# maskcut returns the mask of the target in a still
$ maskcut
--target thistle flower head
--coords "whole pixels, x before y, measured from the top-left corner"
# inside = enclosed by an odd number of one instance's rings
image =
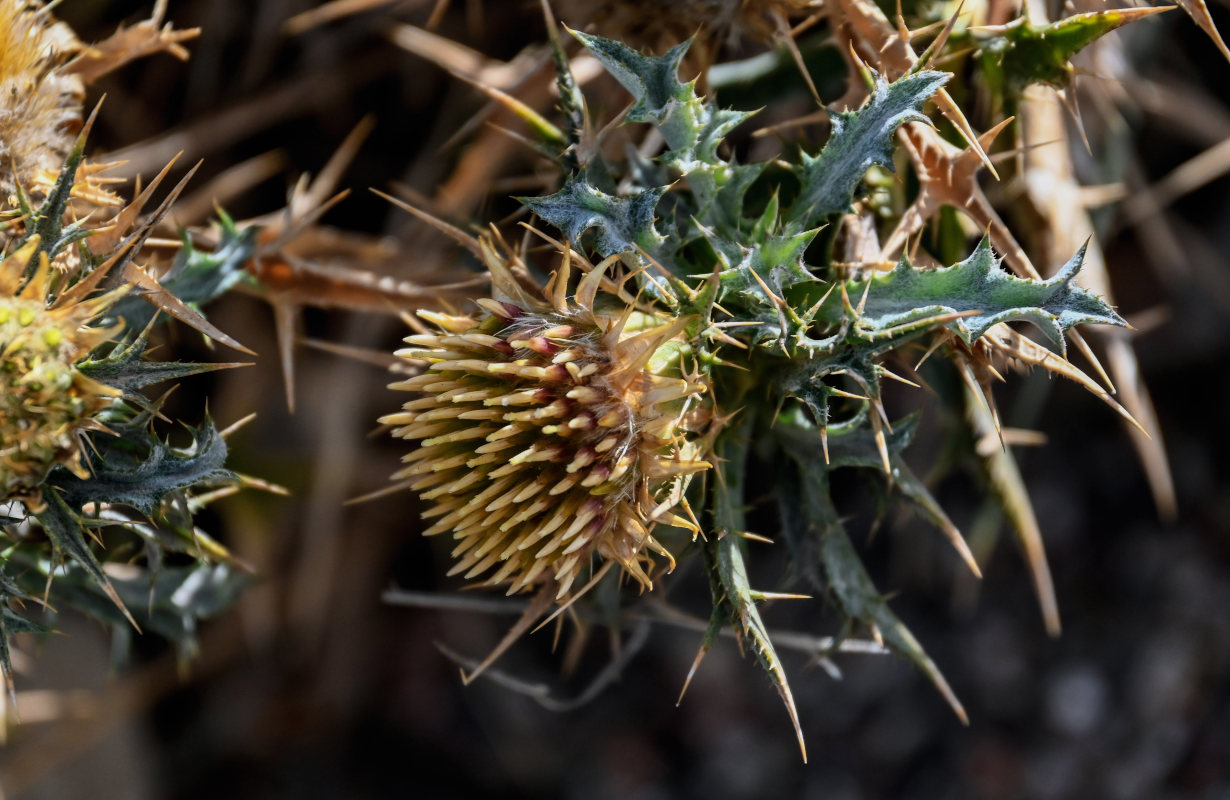
[[[63,465],[84,478],[80,433],[98,426],[93,417],[121,393],[79,372],[75,364],[115,333],[114,329],[90,326],[90,322],[102,314],[120,295],[115,292],[80,300],[75,292],[53,293],[57,272],[38,248],[38,237],[33,237],[27,244],[0,263],[0,386],[0,490],[7,497],[15,493],[33,493],[53,466]]]
[[[676,514],[688,476],[708,467],[693,432],[704,413],[693,408],[705,387],[680,375],[678,349],[673,343],[688,319],[659,319],[638,309],[625,293],[616,312],[596,309],[600,287],[612,288],[602,265],[590,268],[569,298],[569,254],[540,297],[525,290],[510,270],[525,266],[504,257],[489,240],[481,242],[493,282],[495,298],[480,300],[481,311],[469,317],[419,311],[439,331],[410,336],[401,357],[427,361],[427,370],[392,387],[420,395],[381,421],[395,426],[394,435],[418,443],[394,478],[429,502],[427,535],[451,532],[457,541],[453,571],[487,585],[507,585],[510,594],[553,582],[556,600],[565,601],[584,592],[573,587],[597,556],[606,563],[595,572],[617,565],[645,589],[651,587],[652,552],[674,561],[653,532],[659,523],[699,531],[695,523]]]
[[[39,173],[58,171],[73,143],[75,128],[80,127],[84,89],[81,78],[58,68],[83,46],[68,26],[55,20],[41,4],[24,0],[0,0],[0,203],[12,195],[17,185],[28,186]]]

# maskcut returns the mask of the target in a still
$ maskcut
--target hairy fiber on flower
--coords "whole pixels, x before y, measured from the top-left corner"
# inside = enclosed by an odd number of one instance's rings
[[[494,298],[479,300],[481,311],[469,317],[419,311],[439,332],[411,335],[399,356],[427,361],[427,371],[391,387],[420,395],[380,421],[395,426],[394,435],[418,443],[394,478],[428,502],[426,536],[450,532],[457,541],[451,573],[482,579],[482,585],[507,585],[509,594],[552,583],[556,601],[566,601],[584,593],[573,586],[593,569],[596,577],[616,564],[643,588],[651,588],[652,552],[674,561],[653,532],[660,523],[699,532],[696,523],[678,514],[688,477],[709,467],[694,433],[706,415],[697,402],[706,387],[681,376],[675,340],[689,319],[659,318],[638,308],[616,286],[617,309],[610,312],[594,307],[601,288],[612,289],[603,264],[589,267],[569,298],[571,252],[540,296],[529,292],[513,276],[525,266],[484,240],[481,244],[493,282]],[[606,563],[592,565],[595,555]]]

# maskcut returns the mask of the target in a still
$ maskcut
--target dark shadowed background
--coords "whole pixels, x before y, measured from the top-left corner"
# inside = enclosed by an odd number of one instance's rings
[[[400,403],[381,368],[301,347],[293,416],[286,411],[270,309],[255,296],[231,295],[207,310],[212,321],[261,355],[250,368],[185,381],[174,400],[180,418],[195,420],[208,409],[224,425],[256,410],[259,418],[231,440],[233,468],[287,486],[289,499],[250,492],[217,505],[206,524],[256,569],[257,579],[235,609],[203,625],[200,656],[182,670],[165,644],[140,638],[126,666],[111,673],[108,635],[92,621],[65,617],[18,677],[24,719],[0,754],[0,787],[8,798],[215,798],[389,797],[664,798],[1230,798],[1230,426],[1230,262],[1230,181],[1216,180],[1175,202],[1166,214],[1183,248],[1151,263],[1130,226],[1105,245],[1122,312],[1131,320],[1157,319],[1135,339],[1171,454],[1181,509],[1173,525],[1159,522],[1142,472],[1114,414],[1081,390],[1036,376],[1016,380],[1000,396],[1003,409],[1047,433],[1049,444],[1020,456],[1043,526],[1064,622],[1062,638],[1047,638],[1021,555],[1004,536],[975,587],[934,533],[908,515],[892,514],[875,536],[857,539],[875,578],[949,679],[972,719],[964,728],[924,678],[895,657],[839,655],[840,682],[785,653],[811,760],[803,766],[786,716],[768,680],[725,639],[710,653],[679,708],[674,704],[701,637],[694,631],[656,625],[617,682],[590,703],[561,714],[485,680],[466,687],[436,642],[468,656],[484,656],[515,616],[396,607],[380,600],[388,587],[451,590],[445,547],[421,538],[413,498],[405,494],[347,507],[343,501],[383,487],[403,447],[369,432]],[[388,40],[392,19],[423,25],[433,3],[411,2],[287,35],[284,21],[315,4],[305,0],[172,0],[168,17],[179,27],[202,27],[187,64],[162,56],[130,65],[99,87],[108,94],[93,138],[93,153],[118,151],[131,161],[117,172],[150,175],[179,149],[183,165],[205,160],[192,186],[204,187],[230,167],[269,153],[269,177],[222,203],[241,220],[278,209],[299,174],[319,171],[352,128],[369,113],[377,123],[340,183],[354,193],[324,218],[330,226],[400,241],[400,256],[381,268],[410,279],[457,260],[450,245],[367,191],[401,182],[430,197],[451,176],[466,146],[447,139],[484,104],[477,92]],[[1209,114],[1226,120],[1230,67],[1185,16],[1171,12],[1137,68],[1161,86],[1175,82],[1207,92]],[[457,0],[439,31],[495,59],[510,59],[543,32],[537,2]],[[609,642],[594,636],[573,677],[561,678],[548,629],[520,643],[499,663],[504,673],[572,697],[608,662]],[[1214,143],[1194,135],[1177,110],[1135,119],[1137,155],[1153,180]],[[309,310],[303,318],[304,336],[391,351],[404,329],[397,316]],[[144,17],[150,3],[67,0],[56,10],[87,42]],[[819,599],[768,607],[769,628],[833,635],[839,618]],[[981,488],[955,474],[936,491],[963,532],[985,526]],[[702,575],[684,569],[666,581],[669,599],[691,613],[705,614],[707,592]],[[516,207],[506,196],[527,190],[512,179],[486,188],[495,198],[454,209],[474,220],[499,218]],[[222,348],[212,355],[181,327],[167,333],[176,354],[233,360]],[[782,569],[769,545],[755,545],[759,584],[772,586]],[[532,171],[532,152],[514,150],[492,182]]]

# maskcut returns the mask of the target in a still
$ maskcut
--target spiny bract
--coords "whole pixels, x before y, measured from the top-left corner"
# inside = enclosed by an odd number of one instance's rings
[[[675,563],[653,532],[659,523],[699,531],[694,522],[676,513],[688,476],[707,468],[695,435],[706,414],[698,402],[704,386],[680,376],[679,352],[672,346],[687,319],[663,320],[642,312],[626,297],[613,312],[595,308],[607,265],[590,266],[569,299],[569,253],[541,299],[522,288],[490,241],[481,242],[495,288],[494,299],[479,300],[482,311],[471,317],[419,311],[439,332],[409,336],[401,357],[427,361],[426,372],[392,386],[421,395],[381,422],[397,426],[393,435],[420,443],[394,477],[429,503],[427,535],[451,532],[458,541],[452,573],[475,578],[488,572],[484,585],[508,585],[509,594],[546,584],[557,601],[575,596],[577,579],[588,572],[594,555],[605,561],[597,576],[616,564],[642,587],[650,588],[654,552]]]

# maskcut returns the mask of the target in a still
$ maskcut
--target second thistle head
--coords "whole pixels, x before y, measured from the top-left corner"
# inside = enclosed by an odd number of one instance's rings
[[[645,589],[650,587],[655,553],[674,563],[654,531],[659,524],[699,531],[695,522],[679,514],[688,477],[709,467],[695,433],[706,415],[699,405],[705,386],[683,375],[679,337],[688,319],[662,317],[642,308],[606,276],[605,264],[587,267],[573,291],[570,276],[574,254],[566,250],[562,267],[540,292],[531,292],[514,276],[526,267],[485,239],[481,248],[493,281],[493,298],[479,300],[480,312],[466,316],[419,312],[436,330],[408,337],[401,357],[426,361],[425,372],[392,386],[419,395],[381,422],[395,426],[394,435],[417,443],[395,478],[428,502],[426,535],[450,532],[457,541],[452,572],[489,585],[507,586],[509,594],[549,584],[557,602],[579,595],[577,581],[599,576],[616,565]],[[606,292],[614,307],[599,307],[599,292]]]

